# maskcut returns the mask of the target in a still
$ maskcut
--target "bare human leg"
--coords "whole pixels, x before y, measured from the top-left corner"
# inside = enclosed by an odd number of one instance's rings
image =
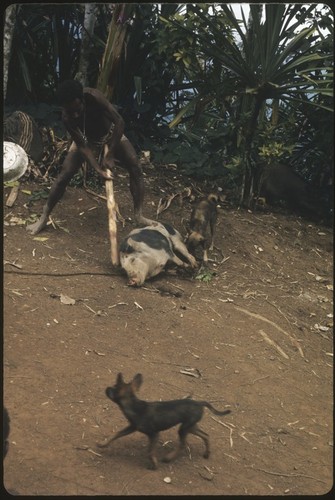
[[[50,214],[55,206],[62,197],[70,180],[79,169],[82,164],[82,159],[80,154],[75,151],[70,151],[64,161],[61,172],[52,185],[50,191],[47,201],[43,208],[42,213],[38,221],[25,227],[33,236],[37,234],[45,228]]]
[[[140,225],[151,225],[153,221],[143,216],[144,190],[144,184],[142,171],[139,165],[136,153],[130,141],[124,136],[123,136],[119,145],[116,151],[116,158],[120,161],[122,166],[128,170],[129,174],[129,185],[134,205],[134,214],[136,223]]]

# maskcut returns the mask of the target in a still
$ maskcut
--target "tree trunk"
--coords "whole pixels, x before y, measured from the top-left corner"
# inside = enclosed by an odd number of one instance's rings
[[[89,61],[92,43],[92,39],[96,20],[96,4],[86,3],[85,6],[84,24],[82,33],[81,50],[80,55],[79,66],[76,78],[84,87],[88,86],[88,77],[87,73],[89,65]]]
[[[261,178],[260,172],[258,170],[258,166],[253,163],[251,156],[253,139],[257,128],[259,115],[263,102],[262,97],[257,93],[251,104],[253,107],[251,116],[245,132],[244,151],[244,171],[243,184],[241,196],[242,205],[249,209],[252,204],[254,193],[258,192],[259,188],[257,180]],[[249,47],[253,49],[255,42],[255,38],[254,23],[260,21],[263,11],[263,5],[251,5],[249,14],[247,30],[246,36],[248,41]]]
[[[4,76],[3,83],[4,101],[6,98],[7,91],[8,73],[8,69],[11,56],[11,51],[14,29],[16,16],[18,8],[16,4],[12,4],[7,7],[5,16],[4,29],[4,43],[3,52],[4,50],[3,66]]]
[[[122,54],[124,47],[124,43],[128,27],[127,20],[135,7],[131,4],[115,4],[112,21],[110,26],[108,38],[105,49],[102,62],[102,66],[98,81],[98,87],[110,101],[112,99],[115,90],[117,73]]]
[[[256,165],[252,160],[251,151],[252,153],[252,143],[257,127],[259,114],[263,103],[263,99],[257,95],[256,95],[254,103],[254,108],[246,132],[244,147],[244,157],[245,173],[243,191],[243,206],[250,209],[255,192],[256,193],[260,190],[257,181],[261,179],[260,165]]]

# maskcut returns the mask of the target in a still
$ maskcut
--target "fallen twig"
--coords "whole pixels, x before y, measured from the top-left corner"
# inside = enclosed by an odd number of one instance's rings
[[[246,440],[249,444],[252,444],[251,440],[250,442],[249,439],[245,437],[246,431],[238,435],[241,437]]]
[[[85,189],[87,193],[97,197],[105,201],[107,201],[107,197],[103,195],[101,195],[86,187],[85,188]]]
[[[5,260],[4,263],[5,266],[6,264],[10,265],[19,269],[22,269],[22,266],[18,264],[17,264],[14,262],[12,262]]]
[[[215,310],[215,309],[210,306],[209,307],[210,309],[221,318],[223,317],[216,311]]]
[[[93,313],[96,315],[97,315],[97,312],[92,309],[91,307],[84,303],[84,306],[88,309]]]
[[[235,308],[240,311],[245,313],[254,318],[259,319],[270,324],[287,336],[289,337],[291,341],[295,346],[298,350],[301,356],[304,357],[304,355],[301,347],[297,341],[296,339],[295,339],[288,333],[275,323],[264,317],[258,314],[254,313],[251,312],[241,307],[234,305]]]
[[[264,470],[266,469],[259,468],[252,466],[245,466],[254,470],[258,470],[271,475],[286,477],[303,477],[312,479],[325,484],[326,482],[320,479],[313,476],[305,475],[307,474],[291,473],[291,474],[276,472],[270,471]]]
[[[87,451],[97,456],[102,457],[102,455],[96,452],[89,447],[85,445],[81,446],[75,446],[75,450],[76,449]]]
[[[266,301],[267,302],[275,308],[286,320],[290,325],[290,321],[289,320],[280,309],[279,307],[278,307],[273,303],[267,299],[265,299]]]
[[[179,286],[167,281],[167,285],[168,284],[182,291],[182,292],[186,291],[180,286]]]
[[[216,417],[211,416],[212,419],[218,423],[228,428],[230,432],[230,437],[229,435],[230,443],[230,447],[233,447],[233,443],[232,434],[233,430],[232,427],[227,424],[226,424],[218,419],[214,418]]]
[[[108,306],[108,309],[113,308],[119,305],[128,305],[128,303],[124,302],[120,302],[116,303],[112,305]]]
[[[273,341],[263,330],[259,330],[259,332],[267,343],[271,345],[276,348],[281,355],[286,359],[289,359],[289,356],[282,350],[280,346]]]

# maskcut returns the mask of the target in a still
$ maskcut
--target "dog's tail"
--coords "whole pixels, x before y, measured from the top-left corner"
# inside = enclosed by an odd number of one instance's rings
[[[221,411],[217,410],[209,403],[205,401],[202,401],[201,404],[206,407],[213,413],[216,415],[222,415],[220,416],[226,415],[232,412],[229,409],[227,410]]]

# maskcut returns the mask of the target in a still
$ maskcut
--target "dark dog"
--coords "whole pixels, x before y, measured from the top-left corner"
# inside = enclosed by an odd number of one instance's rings
[[[153,469],[157,469],[157,465],[156,448],[159,436],[159,432],[170,428],[180,423],[181,425],[178,430],[180,442],[178,448],[165,456],[164,461],[168,462],[176,458],[180,451],[185,447],[187,434],[191,433],[203,439],[206,449],[204,454],[204,458],[208,458],[210,454],[209,440],[208,434],[203,431],[196,425],[202,418],[204,407],[209,408],[211,412],[217,415],[225,415],[230,413],[230,410],[218,411],[209,403],[205,401],[195,401],[189,398],[178,400],[148,402],[138,399],[136,395],[143,381],[142,374],[137,374],[130,383],[125,383],[122,374],[119,373],[114,387],[108,387],[105,394],[114,402],[118,405],[130,424],[104,443],[98,444],[99,447],[105,447],[111,442],[119,438],[130,434],[136,431],[142,432],[148,436],[149,440],[149,456]]]
[[[260,187],[260,197],[265,199],[266,204],[273,205],[279,204],[282,202],[291,210],[306,215],[314,215],[322,212],[321,193],[293,170],[290,166],[283,164],[276,164],[265,170]]]
[[[191,254],[195,255],[195,251],[200,246],[203,250],[203,261],[206,265],[208,261],[208,256],[207,254],[208,250],[213,250],[213,242],[215,229],[215,225],[217,218],[217,210],[216,205],[218,202],[218,196],[214,194],[210,194],[205,198],[200,200],[192,210],[190,222],[190,232],[187,238],[186,245]],[[208,239],[207,234],[208,225],[210,232],[210,239]]]
[[[130,232],[126,239],[121,242],[120,249],[120,260],[121,266],[127,273],[129,280],[128,284],[132,286],[141,286],[145,280],[155,276],[164,270],[167,264],[171,262],[180,267],[196,267],[196,261],[193,255],[190,254],[185,245],[179,232],[168,223],[153,222],[150,226],[135,229]],[[184,261],[180,259],[184,258]]]

